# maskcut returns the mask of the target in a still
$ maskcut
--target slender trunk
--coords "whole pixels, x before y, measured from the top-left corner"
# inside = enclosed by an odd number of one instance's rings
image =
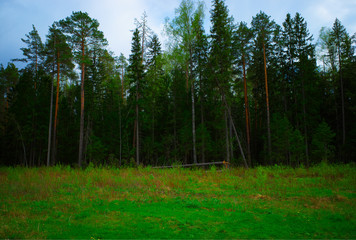
[[[201,96],[201,123],[203,131],[202,136],[202,147],[201,151],[202,151],[201,156],[202,160],[201,158],[202,163],[205,163],[205,130],[204,115],[203,98],[202,100],[203,96]],[[201,87],[200,88],[201,90]]]
[[[38,55],[37,51],[38,52],[37,46],[36,44],[35,57],[35,74],[36,74],[34,86],[36,92],[37,86],[37,80],[38,64]]]
[[[225,129],[225,133],[226,149],[226,162],[230,162],[230,152],[229,147],[230,149],[229,139],[228,124],[227,111],[225,107],[224,109],[224,113]]]
[[[245,168],[248,168],[248,166],[243,149],[242,148],[240,140],[238,136],[238,134],[234,123],[232,117],[230,109],[228,104],[227,103],[226,99],[225,94],[219,83],[219,81],[215,78],[216,83],[222,96],[223,103],[225,106],[225,110],[227,110],[228,116],[232,124],[233,129],[235,134],[236,139],[238,143],[239,148],[242,156]]]
[[[139,97],[139,91],[138,93],[139,87],[137,83],[136,89],[137,93],[136,91],[136,161],[137,167],[140,163],[140,153],[139,149],[140,147],[139,142],[140,144],[139,137],[139,107],[138,103]]]
[[[240,140],[238,136],[238,134],[234,123],[232,117],[230,109],[225,98],[225,96],[223,93],[223,99],[225,103],[225,106],[227,110],[229,118],[232,124],[233,129],[235,134],[236,139],[238,143],[242,158],[243,158],[243,160],[245,168],[248,168],[248,165],[246,160],[245,155],[242,148]]]
[[[84,56],[85,52],[84,51],[84,42],[83,40],[81,44],[82,50],[82,54],[81,73],[81,105],[80,124],[80,130],[79,149],[79,155],[78,164],[80,168],[82,165],[83,150],[84,130],[84,77],[85,71]]]
[[[344,97],[344,87],[342,75],[342,65],[340,53],[340,49],[338,50],[339,66],[339,79],[340,83],[341,97],[341,102],[342,120],[342,133],[343,131],[342,140],[343,145],[345,145],[346,139],[346,135],[345,118],[345,114]],[[342,158],[344,156],[343,152],[342,154]],[[343,158],[342,160],[344,160]]]
[[[57,76],[56,95],[56,99],[55,112],[54,127],[53,142],[53,146],[52,161],[54,166],[56,163],[56,157],[57,139],[56,135],[57,131],[58,119],[59,99],[59,94],[60,76],[60,64],[58,60],[57,63]],[[57,56],[59,60],[59,52],[57,52]]]
[[[17,121],[15,120],[16,125],[19,132],[22,145],[24,157],[24,164],[27,168],[28,167],[28,163],[26,154],[26,150],[24,142],[23,136],[21,132],[20,127]]]
[[[269,100],[268,83],[267,78],[267,74],[266,57],[265,45],[263,42],[263,47],[264,65],[265,85],[266,95],[266,100],[267,118],[267,126],[268,144],[268,158],[270,162],[271,160],[271,138],[270,121],[270,117]]]
[[[249,108],[247,92],[247,82],[246,78],[245,61],[245,56],[244,53],[242,57],[243,63],[243,69],[244,87],[244,91],[245,109],[246,129],[247,142],[248,158],[248,162],[251,167],[251,155],[250,136],[250,132],[249,113]]]
[[[306,165],[309,166],[309,154],[308,137],[307,125],[306,118],[306,103],[304,83],[303,76],[302,74],[302,89],[303,105],[302,103],[303,109],[303,118],[304,136],[305,140],[306,162],[307,162]]]
[[[137,123],[137,119],[135,119],[134,124],[134,129],[133,140],[133,144],[132,145],[134,149],[136,146],[136,131]]]
[[[52,73],[51,89],[51,93],[50,108],[50,117],[49,122],[48,139],[47,156],[47,166],[50,166],[51,146],[52,130],[52,123],[53,101],[53,93],[54,89],[53,82],[54,81],[53,77],[54,77]]]
[[[119,99],[119,142],[120,140],[119,149],[119,165],[121,168],[122,160],[122,121],[121,116],[122,118],[121,109],[121,102]]]
[[[194,163],[197,163],[196,148],[196,134],[195,117],[195,107],[194,90],[194,84],[192,79],[191,86],[191,94],[192,112],[192,125],[193,143],[193,157]]]
[[[155,159],[155,157],[153,156],[155,152],[154,145],[155,147],[155,100],[153,100],[152,113],[153,111],[152,116],[152,148],[151,150],[152,154],[152,158]]]
[[[232,127],[232,123],[233,122],[229,121],[229,132],[230,146],[229,144],[230,148],[230,158],[232,162],[234,158],[234,149],[233,142],[234,144],[233,138]]]
[[[123,101],[124,99],[124,69],[122,66],[121,81],[121,95]]]
[[[177,119],[176,114],[177,116],[176,109],[176,95],[174,90],[174,107],[173,111],[174,117],[173,115],[174,119],[173,118],[174,125],[173,129],[174,139],[174,161],[177,162]]]

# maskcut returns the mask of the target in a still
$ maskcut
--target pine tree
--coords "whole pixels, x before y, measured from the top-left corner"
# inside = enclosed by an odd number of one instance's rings
[[[209,47],[208,38],[205,33],[203,25],[203,20],[197,14],[193,24],[193,25],[196,36],[193,46],[193,57],[192,61],[195,80],[198,84],[196,85],[199,90],[199,98],[198,98],[200,106],[200,115],[201,121],[200,125],[197,129],[197,145],[199,145],[199,138],[201,149],[200,153],[201,155],[201,162],[204,163],[206,158],[205,154],[208,149],[207,145],[210,145],[208,129],[207,129],[205,113],[207,99],[211,89],[209,85],[208,78],[209,74],[208,63],[208,55]]]
[[[52,118],[53,94],[53,85],[51,88],[50,120],[49,127],[48,153],[47,160],[47,165],[54,165],[56,162],[56,153],[57,129],[57,125],[59,101],[59,95],[60,75],[66,76],[70,76],[74,78],[74,73],[73,71],[74,65],[72,61],[73,56],[72,55],[71,49],[67,43],[65,35],[62,33],[58,27],[58,23],[54,23],[49,29],[49,33],[47,36],[47,41],[45,47],[46,58],[45,59],[45,64],[50,70],[52,67],[52,75],[57,74],[56,92],[55,115],[54,120],[53,137],[53,141],[51,140]],[[51,147],[52,149],[52,161],[50,161],[50,157]],[[53,143],[53,149],[51,146]]]
[[[223,0],[213,0],[213,8],[211,12],[211,20],[212,26],[210,31],[211,33],[210,65],[212,69],[213,78],[222,96],[222,102],[224,106],[225,133],[226,145],[226,161],[230,162],[230,145],[228,129],[229,120],[234,130],[236,139],[238,142],[242,157],[243,158],[245,167],[248,167],[239,139],[232,117],[230,107],[228,103],[230,91],[229,92],[232,76],[233,57],[232,50],[232,34],[233,30],[232,19],[228,15],[228,9]]]
[[[247,144],[248,162],[251,167],[251,151],[250,128],[250,116],[248,98],[247,81],[246,70],[246,66],[248,61],[250,57],[251,46],[252,32],[247,26],[246,22],[241,22],[238,27],[234,32],[233,38],[234,44],[234,55],[237,60],[238,67],[242,65],[242,69],[244,86],[244,96],[245,110],[246,132]]]
[[[21,38],[22,42],[24,42],[27,46],[20,49],[25,57],[25,58],[19,59],[15,59],[12,61],[16,61],[29,62],[29,67],[31,68],[37,73],[38,69],[42,62],[43,58],[43,44],[38,32],[34,25],[32,25],[32,31],[25,35],[26,39]],[[36,81],[35,83],[35,89],[36,87]]]
[[[267,75],[268,61],[268,57],[272,51],[272,34],[274,30],[275,26],[275,22],[270,20],[270,16],[261,11],[253,19],[251,23],[253,32],[255,36],[254,42],[253,63],[255,70],[256,77],[256,81],[263,76],[264,78],[265,99],[267,122],[267,135],[268,157],[269,161],[271,161],[271,155],[272,151],[271,146],[271,139],[270,116],[270,106],[269,99],[268,80]],[[256,86],[261,86],[261,84],[257,82]]]
[[[141,86],[144,76],[144,68],[142,58],[142,47],[138,29],[136,29],[133,34],[131,52],[129,59],[129,63],[128,70],[129,77],[132,84],[130,91],[130,95],[135,96],[135,114],[134,139],[136,139],[136,161],[137,167],[140,163],[140,127],[139,129],[140,123],[140,109],[139,102],[140,96]]]
[[[82,166],[84,146],[84,100],[85,102],[84,93],[85,67],[88,62],[88,50],[92,45],[96,44],[104,47],[107,43],[102,32],[98,29],[99,25],[98,21],[89,17],[88,13],[84,13],[79,11],[80,12],[73,12],[71,16],[66,18],[65,20],[61,20],[60,23],[64,33],[68,34],[70,41],[74,47],[75,56],[77,61],[81,67],[81,98],[80,131],[78,165]]]
[[[332,31],[330,33],[331,40],[333,43],[335,51],[336,49],[336,54],[338,66],[339,83],[340,87],[341,110],[342,128],[342,144],[345,145],[346,139],[345,115],[345,106],[344,91],[343,70],[343,57],[342,59],[343,50],[342,48],[345,41],[347,37],[347,33],[345,28],[344,27],[338,19],[336,19],[333,25]]]

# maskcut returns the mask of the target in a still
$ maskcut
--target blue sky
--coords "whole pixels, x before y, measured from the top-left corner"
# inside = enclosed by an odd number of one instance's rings
[[[180,0],[0,0],[0,64],[6,66],[10,59],[23,57],[20,48],[24,46],[21,40],[32,28],[33,23],[39,32],[43,42],[48,31],[48,27],[54,22],[71,15],[72,11],[87,11],[91,17],[97,19],[100,24],[100,28],[104,33],[109,42],[109,49],[118,56],[121,52],[128,56],[130,52],[130,46],[132,34],[130,30],[134,29],[134,18],[140,19],[145,10],[148,16],[148,23],[152,30],[160,36],[161,42],[165,42],[162,32],[166,16],[173,18],[175,9],[179,6]],[[356,0],[247,0],[243,1],[233,0],[226,0],[230,13],[236,21],[243,21],[250,23],[252,18],[261,10],[265,12],[279,24],[283,22],[287,13],[294,14],[299,11],[307,22],[310,32],[314,35],[314,39],[317,40],[320,28],[324,26],[331,27],[335,18],[339,18],[351,36],[356,32]],[[209,28],[211,1],[205,1],[206,9],[206,26]]]

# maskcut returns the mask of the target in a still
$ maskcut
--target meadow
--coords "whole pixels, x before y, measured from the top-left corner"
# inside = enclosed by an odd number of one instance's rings
[[[239,168],[219,169],[214,167],[207,169],[182,169],[122,168],[124,169],[88,167],[84,170],[60,166],[48,168],[44,167],[37,168],[7,167],[0,168],[0,238],[64,239],[75,238],[85,239],[150,238],[188,239],[197,238],[211,238],[215,239],[230,238],[315,238],[322,239],[339,238],[356,239],[356,165],[344,165],[332,166],[323,164],[309,168],[261,167],[250,169]]]

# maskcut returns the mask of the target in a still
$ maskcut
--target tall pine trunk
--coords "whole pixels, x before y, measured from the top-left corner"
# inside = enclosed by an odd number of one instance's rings
[[[249,108],[247,92],[247,82],[246,78],[245,61],[245,56],[244,53],[242,57],[243,63],[243,69],[244,87],[244,91],[245,109],[246,129],[247,142],[248,158],[248,162],[251,167],[251,155],[250,136],[250,131],[249,112]]]
[[[267,73],[266,58],[265,44],[263,42],[263,47],[264,65],[265,85],[266,97],[266,101],[267,119],[267,127],[268,145],[268,161],[271,161],[271,138],[270,121],[270,117],[269,100],[268,83],[267,77]]]
[[[54,88],[53,83],[54,79],[52,77],[51,86],[51,92],[50,109],[50,118],[49,122],[48,139],[47,156],[47,167],[50,166],[51,147],[52,129],[52,121],[53,103],[53,92]]]
[[[345,145],[346,139],[346,134],[345,119],[345,115],[344,98],[344,87],[342,75],[342,66],[340,50],[340,45],[338,48],[339,70],[339,78],[340,84],[341,98],[341,102],[342,120],[342,133],[343,133],[342,137],[342,141],[343,145]],[[342,158],[344,155],[345,154],[342,154]],[[343,158],[342,160],[344,160]]]
[[[80,124],[80,130],[79,149],[79,155],[78,164],[80,168],[82,165],[83,149],[84,131],[84,77],[85,65],[83,61],[84,61],[84,42],[83,40],[81,44],[82,48],[82,54],[81,73],[81,105]]]
[[[136,161],[137,167],[140,163],[140,149],[139,129],[139,107],[138,102],[139,98],[139,94],[138,89],[139,91],[139,86],[137,82],[136,89]]]
[[[56,164],[56,157],[57,139],[57,124],[59,103],[59,93],[60,75],[60,64],[58,59],[57,64],[57,76],[56,95],[56,99],[55,112],[54,127],[53,142],[52,161],[53,164]],[[57,52],[57,56],[59,60],[59,52]]]
[[[121,102],[119,99],[119,142],[120,140],[119,149],[119,165],[121,168],[122,160],[122,119],[121,108],[121,104],[123,101],[123,97]]]
[[[193,157],[194,163],[197,163],[196,148],[196,134],[195,117],[195,107],[194,90],[194,84],[192,79],[191,86],[191,94],[192,112],[192,125],[193,143]]]

